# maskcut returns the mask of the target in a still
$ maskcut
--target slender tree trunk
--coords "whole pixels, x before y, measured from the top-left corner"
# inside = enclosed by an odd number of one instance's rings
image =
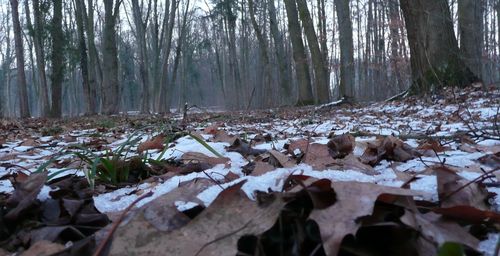
[[[460,42],[460,48],[463,59],[468,68],[473,72],[476,77],[481,78],[482,76],[482,70],[483,30],[483,0],[458,0],[458,18]]]
[[[315,77],[316,96],[320,104],[321,103],[325,103],[329,101],[329,82],[328,67],[326,63],[324,63],[324,59],[320,49],[319,42],[316,34],[311,16],[307,6],[306,0],[296,0],[301,20],[303,25],[311,56]]]
[[[75,10],[76,22],[78,35],[80,58],[80,66],[82,78],[82,86],[84,97],[85,102],[85,106],[84,113],[92,115],[96,114],[95,108],[96,102],[95,94],[93,95],[89,77],[89,69],[86,40],[84,30],[84,19],[83,21],[84,11],[83,0],[75,0]]]
[[[267,42],[262,33],[255,17],[255,8],[253,0],[248,0],[250,17],[253,29],[254,29],[259,45],[260,56],[261,58],[263,78],[262,81],[264,94],[263,95],[264,106],[267,107],[271,106],[272,95],[271,80],[271,73],[270,75],[271,70],[270,63],[269,59],[268,46]]]
[[[51,80],[51,86],[52,98],[51,111],[50,116],[54,118],[60,118],[62,115],[61,99],[62,93],[62,85],[64,77],[64,37],[62,27],[62,0],[53,0],[53,16],[51,24],[52,49],[51,56],[52,67]]]
[[[27,88],[26,77],[24,68],[25,64],[22,37],[22,33],[19,19],[18,4],[19,6],[18,0],[9,0],[12,8],[12,16],[14,32],[14,37],[15,47],[17,62],[17,83],[19,100],[20,108],[20,114],[21,118],[26,118],[30,117],[29,101],[28,97]]]
[[[296,75],[298,83],[298,88],[299,96],[298,100],[297,105],[309,105],[314,103],[314,98],[313,98],[311,82],[308,65],[307,64],[307,58],[305,52],[305,48],[303,42],[301,30],[298,18],[298,13],[296,4],[295,0],[284,0],[287,16],[289,33],[292,46],[293,57],[295,64]]]
[[[292,92],[290,77],[287,66],[283,40],[278,27],[278,22],[276,16],[276,9],[274,4],[275,0],[267,0],[269,15],[270,30],[274,43],[275,53],[278,64],[280,87],[284,93],[284,97],[287,101],[291,98]]]
[[[113,1],[109,0],[104,2],[105,12],[103,34],[103,73],[106,74],[103,78],[103,112],[106,114],[117,114],[119,110],[120,96],[120,92],[118,76],[118,57],[116,37],[116,30],[115,28],[117,19],[119,12],[120,0]]]
[[[132,8],[134,20],[135,28],[136,28],[135,32],[137,44],[139,59],[139,72],[141,79],[142,96],[141,97],[141,113],[149,113],[149,71],[146,66],[148,62],[148,58],[146,42],[146,35],[145,31],[147,26],[147,18],[143,22],[143,13],[138,1],[139,0],[132,0]]]
[[[163,50],[162,73],[160,81],[160,96],[157,108],[159,112],[170,112],[171,97],[169,89],[168,66],[171,48],[174,23],[175,21],[175,16],[178,5],[178,0],[172,0],[170,7],[165,11],[165,18],[164,26],[167,30],[165,34],[164,41],[165,45]],[[166,0],[165,5],[168,6],[170,0]]]
[[[44,45],[42,36],[44,28],[44,23],[43,18],[41,13],[39,0],[33,0],[32,2],[34,18],[33,38],[36,58],[36,62],[38,78],[40,85],[41,93],[40,97],[41,103],[41,115],[46,117],[49,113],[50,109],[50,103],[49,99],[48,90],[47,80],[45,68],[45,60]]]
[[[345,98],[349,100],[354,100],[354,81],[355,71],[354,66],[352,24],[350,14],[349,0],[335,0],[338,22],[339,29],[340,57],[340,96]]]
[[[406,24],[411,56],[411,64],[413,80],[412,93],[426,93],[431,91],[435,88],[441,88],[445,86],[458,86],[462,87],[478,80],[462,61],[456,38],[454,34],[452,21],[449,6],[447,0],[400,0],[401,8],[403,12]]]
[[[94,19],[93,0],[88,0],[87,3],[88,14],[86,16],[86,9],[85,5],[84,0],[76,0],[81,2],[82,11],[85,25],[85,29],[87,33],[87,38],[88,54],[89,58],[88,61],[90,97],[95,99],[96,104],[92,106],[90,113],[97,113],[99,109],[99,100],[97,99],[104,97],[100,92],[98,95],[98,91],[102,92],[102,71],[97,50],[95,43],[94,23]]]

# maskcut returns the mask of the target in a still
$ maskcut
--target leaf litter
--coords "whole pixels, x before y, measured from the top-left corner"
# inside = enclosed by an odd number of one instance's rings
[[[102,244],[105,249],[101,254],[236,255],[366,255],[435,255],[454,247],[468,255],[494,255],[498,249],[500,197],[499,166],[498,89],[484,92],[466,89],[431,103],[414,98],[364,106],[337,107],[329,105],[316,108],[293,108],[248,112],[191,113],[182,121],[179,115],[153,116],[126,115],[111,117],[85,117],[72,120],[51,121],[47,120],[1,121],[0,126],[0,248],[5,252],[33,255],[90,255]],[[123,179],[113,181],[102,174],[104,170],[117,172]],[[95,159],[114,159],[102,162]]]

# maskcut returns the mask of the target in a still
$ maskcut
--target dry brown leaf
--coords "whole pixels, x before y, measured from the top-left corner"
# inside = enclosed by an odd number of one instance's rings
[[[21,256],[35,256],[52,255],[65,249],[64,245],[44,240],[40,240],[35,243],[29,247],[30,248],[19,255]]]
[[[229,158],[225,157],[211,157],[199,152],[187,152],[181,156],[181,159],[185,164],[193,162],[196,163],[205,163],[214,166],[218,164],[227,164],[230,160]]]
[[[332,185],[337,199],[336,203],[325,209],[313,209],[309,217],[317,223],[319,227],[324,248],[327,255],[337,255],[342,241],[345,236],[351,234],[355,234],[362,224],[358,220],[359,217],[371,215],[373,211],[375,202],[380,195],[384,194],[388,194],[406,196],[413,196],[420,195],[421,192],[411,190],[392,187],[386,187],[370,183],[350,182],[333,182]]]
[[[305,153],[307,148],[309,144],[309,141],[306,139],[298,139],[300,140],[291,141],[287,149],[289,154],[295,155],[295,150],[297,149],[301,151],[301,153]]]
[[[328,142],[328,146],[331,151],[332,157],[337,158],[342,158],[353,152],[355,145],[355,137],[349,134],[342,134],[344,135],[339,135],[334,137]]]
[[[296,163],[287,156],[280,152],[275,150],[271,150],[269,151],[270,157],[272,157],[282,166],[280,167],[288,168],[292,167],[296,165]]]
[[[500,152],[499,152],[495,154],[489,154],[479,158],[478,161],[482,164],[490,167],[494,169],[499,169],[500,167]]]
[[[402,222],[420,232],[424,240],[436,242],[434,244],[440,245],[446,242],[455,242],[466,245],[473,249],[477,249],[479,242],[476,238],[471,235],[462,227],[456,223],[443,218],[439,215],[431,212],[425,214],[417,213],[407,210],[405,210],[405,214],[400,218]]]
[[[330,154],[328,146],[324,144],[312,143],[314,144],[310,144],[308,148],[306,149],[304,159],[303,157],[302,162],[310,165],[316,170],[323,170],[325,169],[336,162],[332,157]]]
[[[371,175],[375,175],[377,173],[374,169],[374,168],[361,162],[358,157],[357,157],[352,154],[348,155],[342,159],[338,159],[337,162],[342,168],[344,170],[355,170],[360,171],[365,174]]]
[[[445,166],[436,166],[432,168],[436,172],[438,195],[440,201],[441,207],[445,208],[462,205],[471,206],[483,210],[488,210],[488,206],[486,205],[485,200],[487,198],[488,194],[487,190],[482,186],[476,183],[473,183],[466,186],[465,185],[470,182],[460,176],[453,170]]]
[[[365,151],[361,157],[362,162],[373,166],[377,164],[384,159],[388,160],[401,162],[405,162],[418,156],[418,152],[410,146],[399,139],[392,136],[388,136],[377,139],[376,142],[368,143]]]
[[[231,144],[229,145],[233,144],[237,137],[233,135],[229,135],[226,131],[222,130],[218,130],[214,135],[213,139],[211,140],[214,142],[225,142]]]
[[[284,203],[277,195],[273,195],[265,205],[260,205],[248,198],[244,192],[240,190],[242,182],[222,191],[212,204],[184,227],[170,232],[163,232],[159,231],[145,236],[139,232],[135,232],[135,239],[124,239],[113,242],[110,255],[184,255],[188,256],[199,255],[237,255],[237,242],[242,235],[258,235],[269,229],[276,221]]]
[[[276,169],[277,168],[265,162],[259,161],[254,161],[254,168],[252,172],[249,174],[252,176],[259,176],[264,174],[268,172]]]
[[[141,153],[147,150],[151,150],[155,149],[159,150],[163,150],[165,146],[164,145],[164,141],[165,139],[163,135],[158,135],[149,140],[142,143],[137,147],[137,152],[140,153]]]

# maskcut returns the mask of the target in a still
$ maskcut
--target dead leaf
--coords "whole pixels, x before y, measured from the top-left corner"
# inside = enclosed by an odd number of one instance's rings
[[[162,135],[158,135],[149,140],[142,143],[137,147],[137,152],[140,154],[145,151],[147,150],[151,150],[155,149],[159,150],[163,150],[165,146],[164,147],[164,143],[165,137]]]
[[[374,166],[379,163],[383,159],[392,161],[405,162],[414,158],[420,155],[413,148],[399,139],[392,136],[387,136],[378,139],[374,142],[367,144],[367,147],[360,159],[364,163]]]
[[[22,256],[35,256],[52,255],[57,253],[65,249],[65,246],[60,244],[55,243],[45,240],[40,240],[35,243],[28,248],[29,249],[20,254]]]
[[[369,183],[351,182],[333,182],[332,187],[336,195],[337,202],[325,209],[313,209],[309,217],[317,223],[319,227],[324,248],[327,255],[337,255],[342,241],[345,236],[351,234],[355,234],[358,229],[362,224],[356,220],[360,217],[371,215],[373,211],[375,202],[380,195],[385,194],[389,194],[405,196],[415,196],[422,193],[416,191],[392,187],[387,187]]]
[[[229,152],[237,152],[244,156],[244,157],[249,156],[256,156],[258,155],[266,152],[266,150],[252,148],[248,143],[238,138],[228,147],[225,149]]]
[[[293,160],[289,159],[289,157],[278,151],[274,150],[269,150],[270,158],[272,158],[276,161],[274,162],[278,162],[280,166],[278,166],[274,165],[274,166],[279,167],[289,168],[295,166],[296,164]],[[268,160],[271,161],[271,160],[272,159]]]
[[[128,255],[132,254],[141,255],[237,255],[237,243],[239,238],[244,235],[251,234],[257,235],[269,229],[275,223],[284,204],[282,200],[275,195],[273,200],[264,206],[259,206],[256,202],[249,199],[244,192],[240,190],[243,183],[239,183],[222,191],[213,203],[193,220],[185,226],[179,229],[168,233],[162,232],[153,233],[146,236],[140,235],[136,240],[132,239],[124,241],[122,240],[114,241],[109,255]]]
[[[463,206],[457,206],[446,208],[433,208],[432,211],[443,215],[449,218],[466,221],[470,223],[477,223],[488,222],[492,221],[493,222],[500,223],[500,214],[492,211],[485,211],[469,206],[461,205]]]
[[[331,165],[335,163],[335,159],[330,155],[330,151],[327,145],[323,144],[313,143],[309,145],[309,146],[304,153],[305,153],[304,158],[303,156],[302,162],[310,165],[316,170],[322,170],[326,169],[329,165]]]
[[[214,142],[225,142],[230,144],[230,145],[234,143],[237,138],[235,135],[229,135],[226,131],[222,130],[218,130],[214,135],[213,139],[211,140]]]
[[[408,210],[405,210],[405,214],[400,218],[402,222],[420,232],[423,237],[423,240],[436,242],[434,244],[438,246],[446,242],[455,242],[466,245],[473,249],[477,249],[479,242],[476,238],[471,235],[462,227],[456,223],[444,219],[439,215],[432,212],[424,214],[412,212]]]
[[[343,170],[355,170],[360,171],[365,174],[371,175],[375,175],[377,173],[374,168],[369,165],[365,164],[360,161],[358,157],[354,156],[353,154],[349,154],[342,159],[337,159],[336,164],[340,165]]]
[[[206,163],[212,166],[214,166],[218,164],[227,164],[230,160],[229,158],[225,157],[211,157],[199,152],[187,152],[181,156],[181,160],[186,164],[192,162],[202,163]]]
[[[500,152],[495,153],[497,154],[489,154],[481,157],[477,160],[482,164],[488,166],[494,169],[499,169],[500,167]]]
[[[470,206],[483,210],[488,210],[488,206],[486,205],[485,201],[488,196],[488,193],[484,186],[474,183],[465,186],[469,181],[456,174],[456,172],[448,167],[439,165],[432,168],[436,172],[438,196],[440,201],[441,207],[446,208],[463,205]]]
[[[14,208],[8,211],[4,218],[8,220],[14,221],[16,220],[27,211],[36,203],[38,194],[41,190],[44,185],[47,178],[48,172],[41,172],[39,173],[31,174],[25,181],[20,183],[13,193],[6,202],[7,206],[13,207]]]
[[[333,158],[342,158],[353,152],[355,145],[355,137],[349,134],[344,134],[342,135],[334,136],[327,144],[329,148],[331,151],[330,152]]]

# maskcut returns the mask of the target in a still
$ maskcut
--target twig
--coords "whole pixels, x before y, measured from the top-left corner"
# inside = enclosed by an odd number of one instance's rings
[[[214,240],[209,242],[205,244],[199,249],[195,255],[196,256],[200,254],[205,247],[209,246],[209,245],[219,241],[228,237],[239,232],[240,231],[246,228],[251,222],[252,221],[248,221],[247,223],[240,228],[236,229],[236,230],[231,232],[227,234],[225,234],[219,237],[214,239]]]
[[[118,219],[113,225],[107,236],[105,238],[100,244],[99,246],[94,253],[93,256],[101,256],[103,252],[104,249],[118,227],[125,217],[128,212],[133,208],[135,204],[144,199],[153,195],[153,191],[149,191],[149,192],[141,196],[132,202],[121,214]]]

